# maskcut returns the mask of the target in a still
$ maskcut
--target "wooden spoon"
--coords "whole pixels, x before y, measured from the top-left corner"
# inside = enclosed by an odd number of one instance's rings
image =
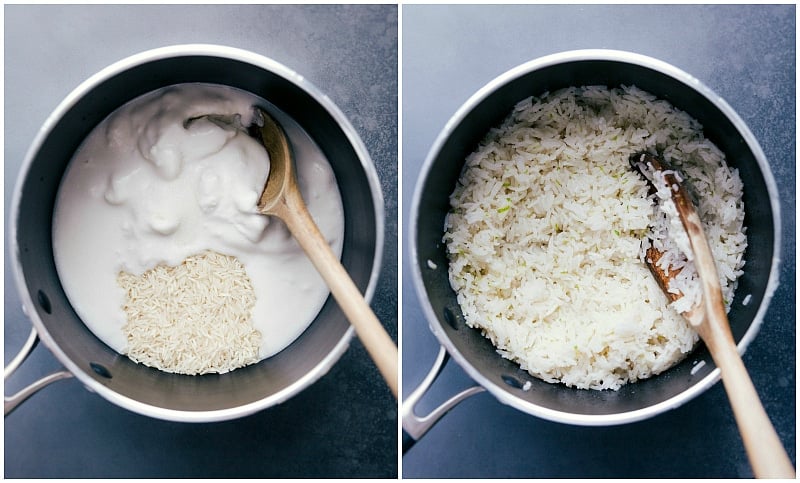
[[[260,213],[279,217],[287,226],[328,285],[334,297],[350,322],[396,398],[398,394],[397,378],[398,364],[398,349],[377,318],[348,274],[332,251],[310,215],[302,197],[294,172],[294,164],[289,142],[283,129],[267,112],[256,108],[263,120],[263,126],[250,132],[263,143],[270,157],[270,170],[266,184],[257,205]]]
[[[694,262],[702,287],[702,300],[698,305],[682,314],[696,330],[706,345],[720,372],[751,465],[757,478],[795,478],[795,470],[776,432],[763,407],[735,345],[727,318],[715,263],[698,215],[684,186],[663,161],[649,154],[634,154],[630,160],[632,165],[641,171],[647,169],[664,172],[664,181],[670,189],[671,195],[683,226],[687,233],[694,256]],[[683,295],[668,292],[669,282],[680,270],[665,271],[656,264],[662,253],[652,247],[647,254],[647,263],[667,297],[674,300]],[[651,183],[655,182],[651,176],[644,175]]]

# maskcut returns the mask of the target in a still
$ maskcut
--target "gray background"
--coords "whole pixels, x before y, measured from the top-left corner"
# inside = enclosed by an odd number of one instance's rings
[[[543,55],[579,48],[609,48],[627,50],[659,58],[691,73],[728,101],[753,131],[764,150],[779,185],[783,228],[781,284],[766,315],[762,329],[743,357],[764,404],[794,462],[796,445],[795,206],[796,145],[795,122],[795,6],[600,6],[437,6],[403,5],[403,132],[403,220],[408,220],[411,198],[419,170],[434,140],[452,114],[482,85],[514,66]],[[501,404],[486,392],[470,398],[450,412],[402,458],[403,477],[747,477],[752,475],[721,383],[682,407],[643,422],[607,428],[578,427],[544,421]],[[419,383],[430,368],[439,347],[424,318],[410,276],[408,248],[404,248],[402,304],[403,392],[406,397]],[[451,361],[421,403],[418,412],[424,414],[456,392],[473,384],[457,365]],[[408,245],[405,223],[402,242]]]
[[[382,273],[372,307],[396,340],[397,336],[397,6],[5,6],[5,111],[4,182],[6,211],[23,155],[49,113],[78,84],[102,68],[129,55],[152,48],[181,43],[214,43],[243,48],[272,58],[306,77],[339,106],[363,139],[377,167],[385,198],[386,236]],[[29,399],[5,420],[5,477],[397,477],[397,405],[359,341],[355,341],[334,368],[318,382],[284,404],[235,421],[209,424],[170,423],[130,413],[85,390],[75,379],[59,382]],[[30,329],[8,269],[5,273],[5,363],[19,350]],[[7,395],[38,377],[61,368],[48,350],[41,345],[5,385]]]

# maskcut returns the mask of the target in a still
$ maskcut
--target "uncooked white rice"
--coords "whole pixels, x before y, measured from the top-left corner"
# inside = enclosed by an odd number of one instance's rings
[[[476,151],[469,156],[453,194],[445,228],[450,280],[469,326],[480,329],[501,354],[541,379],[579,388],[610,389],[660,373],[682,359],[696,344],[698,336],[678,312],[681,298],[671,306],[646,267],[643,253],[649,244],[676,254],[669,235],[667,217],[646,183],[629,165],[630,154],[645,151],[658,154],[685,176],[695,192],[700,193],[698,209],[717,265],[726,302],[729,306],[742,265],[746,239],[743,226],[742,184],[736,170],[728,169],[722,152],[704,137],[699,123],[683,112],[635,87],[609,88],[596,86],[566,89],[521,101],[499,127],[490,131]],[[681,270],[686,279],[676,281],[687,303],[693,301],[691,270]],[[680,255],[663,257],[674,267],[686,263]]]
[[[208,373],[223,373],[257,362],[262,334],[251,325],[251,314],[255,301],[255,293],[244,267],[237,258],[209,251],[186,259],[180,265],[173,267],[160,265],[138,276],[123,272],[118,275],[118,282],[126,293],[126,302],[123,308],[127,317],[127,324],[122,328],[127,337],[126,354],[133,360],[164,371],[192,375]]]

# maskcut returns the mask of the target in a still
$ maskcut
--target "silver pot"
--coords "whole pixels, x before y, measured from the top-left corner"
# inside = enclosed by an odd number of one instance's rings
[[[115,404],[135,412],[160,419],[191,422],[221,421],[241,417],[287,400],[323,376],[346,350],[354,332],[336,303],[330,297],[310,327],[284,351],[257,364],[220,375],[187,376],[165,373],[133,362],[109,348],[85,327],[65,296],[54,266],[51,238],[52,211],[59,182],[73,153],[93,128],[118,107],[143,94],[172,84],[202,82],[236,87],[268,100],[271,113],[284,125],[296,153],[320,153],[331,163],[341,192],[345,217],[345,238],[341,261],[368,301],[373,296],[381,263],[384,224],[383,201],[377,174],[365,146],[341,111],[322,93],[299,74],[270,59],[244,50],[210,45],[186,45],[161,48],[129,57],[102,70],[75,89],[52,113],[36,137],[22,166],[12,198],[9,238],[14,276],[24,309],[34,327],[21,353],[7,366],[4,377],[10,376],[40,339],[66,369],[36,382],[5,401],[6,414],[24,399],[52,381],[74,376],[85,386]]]
[[[473,95],[450,119],[429,152],[416,186],[409,221],[409,241],[413,281],[429,325],[442,347],[431,372],[402,405],[405,451],[451,408],[472,394],[488,391],[501,402],[526,413],[552,421],[585,426],[615,425],[642,420],[686,403],[712,386],[721,377],[705,347],[701,345],[684,361],[657,377],[624,386],[618,391],[594,391],[574,389],[538,380],[497,354],[492,344],[477,331],[467,327],[447,276],[447,257],[442,239],[445,216],[449,208],[448,197],[453,190],[467,155],[472,152],[489,129],[501,123],[516,103],[528,97],[568,86],[597,85],[634,85],[672,103],[702,122],[706,136],[727,154],[728,163],[739,170],[744,186],[745,220],[749,241],[744,269],[728,319],[741,354],[758,331],[769,302],[779,282],[780,217],[777,187],[761,147],[743,121],[725,101],[691,75],[661,61],[628,52],[604,50],[579,50],[550,55],[525,63],[499,76]],[[450,356],[478,385],[454,396],[425,417],[417,416],[414,407],[436,378]],[[740,301],[750,293],[752,299],[746,307]],[[429,269],[429,261],[440,269]],[[530,381],[530,389],[522,389]]]

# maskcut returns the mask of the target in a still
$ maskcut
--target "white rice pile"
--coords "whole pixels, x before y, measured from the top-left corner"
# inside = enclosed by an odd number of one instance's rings
[[[444,238],[450,259],[450,280],[469,326],[480,329],[497,348],[498,352],[538,378],[579,388],[610,389],[660,373],[685,357],[699,337],[667,300],[643,261],[643,252],[650,243],[659,247],[668,237],[663,213],[644,179],[629,166],[629,155],[643,151],[655,152],[684,174],[700,197],[698,210],[716,259],[726,301],[731,301],[746,245],[743,224],[742,184],[736,171],[726,167],[723,154],[703,136],[701,126],[685,113],[635,87],[610,88],[596,86],[566,89],[521,101],[502,125],[488,133],[478,150],[470,155],[451,199],[452,210],[446,218]]]
[[[118,283],[126,292],[126,303],[123,308],[127,317],[127,324],[122,328],[127,337],[126,354],[133,360],[163,371],[192,375],[208,373],[224,373],[258,361],[261,333],[250,324],[251,312],[255,302],[255,292],[243,266],[236,258],[209,251],[186,259],[176,267],[158,266],[138,276],[123,272],[118,275]]]

